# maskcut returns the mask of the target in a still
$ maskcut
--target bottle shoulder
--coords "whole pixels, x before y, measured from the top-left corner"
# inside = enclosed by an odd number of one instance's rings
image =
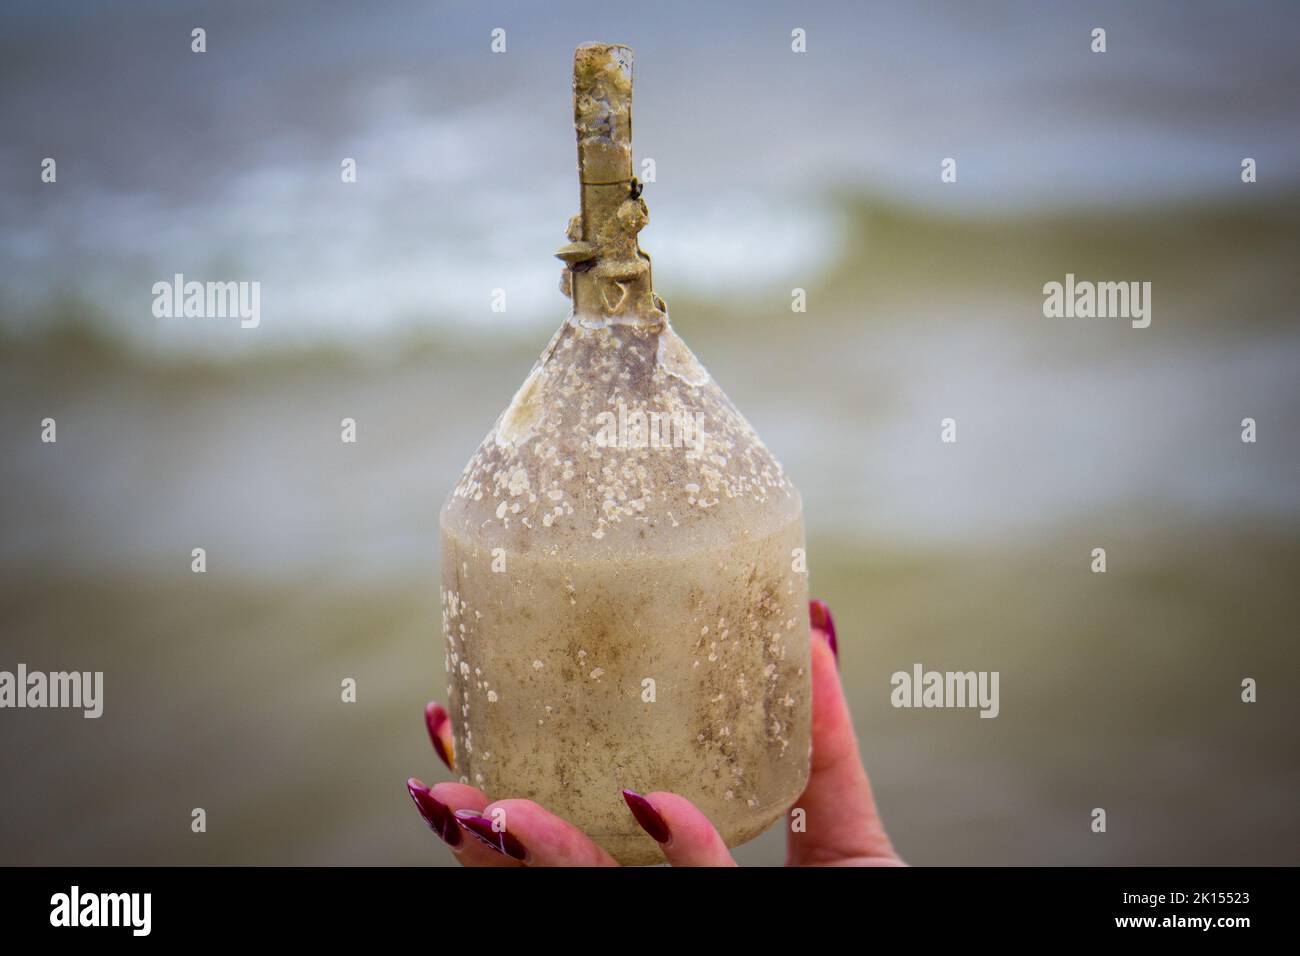
[[[729,399],[666,321],[659,329],[613,325],[586,326],[572,318],[562,326],[467,465],[440,515],[443,531],[516,551],[547,549],[568,554],[601,551],[659,553],[764,535],[802,516],[800,497],[779,463]]]

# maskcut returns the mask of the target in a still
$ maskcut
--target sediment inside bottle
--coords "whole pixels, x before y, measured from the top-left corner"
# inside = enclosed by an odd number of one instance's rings
[[[456,730],[456,764],[462,780],[496,797],[528,797],[584,830],[622,863],[652,863],[663,855],[627,812],[620,789],[673,791],[687,797],[708,815],[730,846],[752,838],[785,812],[805,786],[809,756],[810,689],[806,577],[791,560],[804,547],[802,519],[798,511],[784,524],[753,539],[747,533],[714,547],[617,561],[560,559],[541,552],[513,553],[443,527],[443,613],[449,700]]]

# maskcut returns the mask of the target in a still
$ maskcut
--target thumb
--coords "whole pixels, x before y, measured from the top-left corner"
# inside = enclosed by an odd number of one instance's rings
[[[789,865],[831,865],[842,862],[899,862],[880,820],[861,757],[851,717],[839,677],[834,622],[826,605],[818,600],[810,603],[812,626],[811,660],[813,693],[811,774],[806,788],[794,807],[804,811],[805,830],[796,833],[792,827],[787,839]]]

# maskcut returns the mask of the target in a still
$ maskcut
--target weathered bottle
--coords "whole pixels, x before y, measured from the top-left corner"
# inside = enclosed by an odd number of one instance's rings
[[[631,153],[632,52],[619,45],[585,44],[576,50],[573,88],[582,205],[557,256],[565,263],[561,287],[572,299],[572,311],[471,460],[442,509],[442,613],[457,773],[493,798],[529,797],[584,830],[623,864],[661,861],[655,843],[637,826],[621,798],[621,789],[674,791],[702,808],[730,846],[749,840],[785,814],[806,784],[810,752],[809,634],[801,500],[781,467],[669,323],[666,305],[652,289],[650,260],[636,239],[648,217]]]

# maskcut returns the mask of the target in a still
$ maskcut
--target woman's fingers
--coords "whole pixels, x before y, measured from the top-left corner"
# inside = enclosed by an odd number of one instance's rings
[[[460,783],[444,782],[430,788],[417,778],[410,778],[407,783],[408,792],[427,825],[453,853],[462,865],[474,867],[519,866],[517,862],[490,849],[469,837],[455,819],[456,810],[479,812],[489,803],[487,796],[477,789]],[[434,701],[425,707],[425,723],[434,750],[448,769],[454,770],[454,748],[449,715],[443,707]]]
[[[732,867],[736,865],[721,837],[705,815],[686,799],[672,793],[658,792],[641,795],[625,789],[624,798],[634,818],[648,834],[658,842],[668,862],[674,866],[697,867]]]
[[[570,866],[595,867],[618,866],[617,862],[582,831],[532,801],[521,799],[505,799],[490,804],[479,810],[463,810],[456,813],[455,818],[467,837],[491,852],[529,866]]]
[[[487,806],[488,798],[481,791],[463,784],[443,782],[430,789],[415,777],[407,781],[408,792],[425,822],[434,833],[453,853],[462,865],[475,867],[518,866],[517,862],[490,849],[469,837],[454,817],[457,810],[477,813]]]
[[[426,728],[435,751],[441,761],[451,770],[455,769],[454,746],[450,716],[445,709],[435,701],[426,704],[425,713]]]
[[[809,783],[794,807],[803,811],[804,826],[787,834],[789,865],[814,865],[853,861],[898,862],[880,821],[860,754],[852,720],[839,678],[834,627],[828,608],[820,602],[812,602],[809,610],[812,621],[812,757]]]

